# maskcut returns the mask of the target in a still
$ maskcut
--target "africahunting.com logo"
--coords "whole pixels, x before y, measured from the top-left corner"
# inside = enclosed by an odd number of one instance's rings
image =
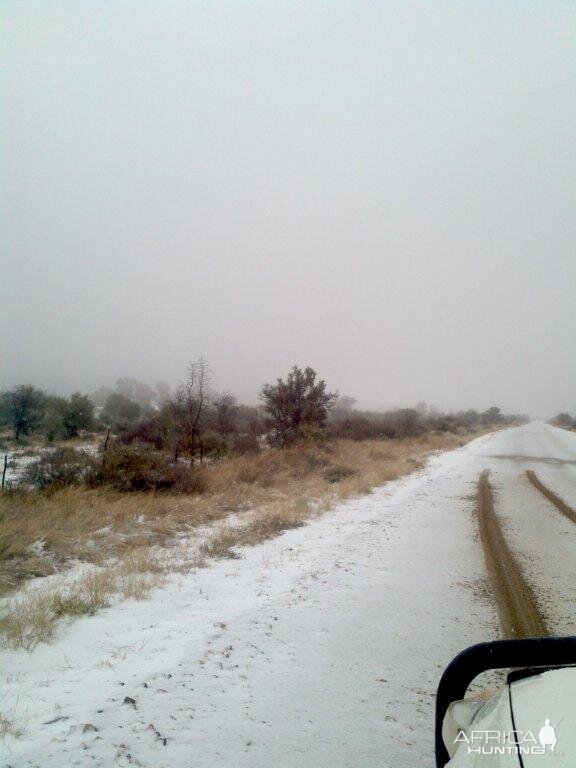
[[[467,733],[460,731],[454,741],[455,744],[467,744],[467,754],[492,755],[554,755],[558,755],[556,748],[558,741],[556,732],[559,722],[552,726],[548,717],[536,736],[532,730],[472,730]]]

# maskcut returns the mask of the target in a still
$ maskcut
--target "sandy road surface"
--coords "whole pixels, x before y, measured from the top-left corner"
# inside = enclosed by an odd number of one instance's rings
[[[244,557],[175,579],[148,602],[125,603],[63,629],[56,643],[32,652],[2,653],[3,709],[15,713],[27,730],[27,738],[4,743],[4,762],[11,767],[142,766],[149,768],[328,768],[432,765],[433,757],[433,695],[440,672],[453,655],[468,644],[500,636],[498,616],[487,582],[476,507],[479,476],[488,469],[495,513],[500,529],[552,632],[574,631],[573,582],[576,527],[529,482],[525,470],[534,470],[543,483],[572,506],[576,500],[576,434],[535,423],[482,437],[458,451],[435,457],[424,471],[345,504],[322,519],[244,552]]]
[[[576,630],[576,614],[573,588],[576,557],[576,525],[565,512],[576,509],[576,433],[535,422],[515,430],[508,430],[495,436],[498,450],[489,452],[490,481],[494,490],[496,514],[504,536],[522,570],[523,577],[532,588],[540,609],[552,634],[574,634]],[[534,484],[534,479],[566,506],[563,511]]]
[[[503,534],[495,507],[493,489],[486,469],[481,474],[478,482],[477,507],[480,536],[484,552],[487,573],[490,581],[491,595],[498,609],[502,634],[506,638],[544,637],[551,634],[534,590],[524,577],[522,567]]]

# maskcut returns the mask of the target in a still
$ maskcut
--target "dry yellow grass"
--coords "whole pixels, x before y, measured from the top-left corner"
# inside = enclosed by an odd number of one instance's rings
[[[389,441],[345,441],[311,446],[299,445],[283,450],[272,450],[253,456],[230,459],[205,468],[207,492],[200,496],[145,493],[124,494],[100,488],[70,487],[50,493],[19,491],[6,492],[0,495],[0,588],[7,589],[30,577],[41,576],[60,571],[72,560],[101,563],[110,558],[132,559],[136,570],[162,570],[156,559],[145,552],[153,545],[169,547],[180,537],[235,513],[259,510],[268,516],[270,508],[289,507],[297,500],[307,500],[309,507],[367,492],[371,488],[412,471],[419,466],[429,451],[454,447],[465,441],[461,435],[429,434],[419,438]],[[333,468],[351,470],[335,483],[330,480]]]
[[[23,738],[26,734],[26,729],[21,725],[19,725],[14,715],[0,712],[0,740],[4,741],[8,735],[9,735],[15,738]]]
[[[3,606],[2,616],[0,618],[0,635],[2,647],[17,648],[21,647],[30,649],[41,642],[48,642],[54,634],[55,613],[41,591],[35,594],[23,591]]]
[[[165,573],[201,565],[207,557],[235,557],[234,547],[254,545],[325,511],[342,499],[369,492],[374,487],[418,469],[431,451],[453,448],[476,436],[478,432],[462,435],[430,433],[414,439],[379,441],[339,441],[312,445],[300,444],[282,450],[274,449],[256,455],[229,459],[204,468],[207,491],[200,496],[145,493],[123,494],[109,490],[72,487],[49,493],[18,491],[0,493],[0,588],[7,592],[28,578],[66,571],[71,561],[91,563],[98,567],[71,586],[50,588],[47,595],[41,589],[25,590],[6,601],[0,623],[0,642],[15,647],[30,647],[51,637],[58,618],[95,612],[109,604],[112,596],[144,598]],[[196,547],[188,557],[182,542],[194,542]],[[236,513],[234,526],[222,523],[231,513]]]
[[[114,598],[141,599],[148,597],[151,589],[160,583],[159,577],[149,573],[135,573],[122,566],[118,567],[97,567],[77,579],[58,579],[36,588],[23,589],[5,602],[0,617],[0,645],[10,648],[22,648],[31,649],[41,642],[48,642],[53,636],[59,620],[65,617],[75,617],[94,614],[98,611],[109,606]]]

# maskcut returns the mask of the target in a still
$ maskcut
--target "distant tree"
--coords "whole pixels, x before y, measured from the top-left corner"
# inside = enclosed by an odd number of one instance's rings
[[[105,404],[107,399],[114,391],[111,387],[105,386],[101,386],[90,394],[90,398],[94,405],[98,408],[102,408]]]
[[[235,420],[238,410],[236,397],[232,394],[228,392],[224,392],[216,397],[213,403],[215,414],[215,423],[217,431],[222,434],[229,434],[235,431]]]
[[[338,396],[334,402],[330,413],[331,419],[342,420],[350,417],[353,413],[356,402],[357,402],[355,398],[348,396]]]
[[[73,438],[82,430],[92,429],[94,425],[94,406],[90,398],[86,395],[77,392],[72,394],[70,398],[63,400],[62,407],[62,421],[68,437]]]
[[[63,416],[66,406],[66,400],[62,397],[51,395],[46,398],[44,413],[41,425],[39,430],[46,438],[50,442],[58,438],[63,438],[68,436],[64,425]]]
[[[481,415],[482,420],[487,423],[496,423],[502,420],[501,408],[493,406],[485,411]]]
[[[561,427],[572,428],[574,421],[569,413],[563,412],[555,416],[552,420],[553,423]]]
[[[238,428],[233,440],[232,445],[234,451],[241,454],[258,452],[260,445],[260,439],[266,430],[266,426],[257,409],[249,406],[238,406]]]
[[[169,401],[170,395],[170,388],[168,384],[164,381],[159,381],[155,387],[159,403],[159,407]]]
[[[148,385],[134,378],[128,377],[117,379],[115,386],[115,391],[120,394],[139,405],[142,410],[150,408],[156,396],[155,390]]]
[[[421,431],[422,425],[422,417],[415,409],[409,408],[404,408],[393,412],[392,417],[391,415],[392,422],[396,424],[398,429],[398,436],[403,437],[415,436]]]
[[[173,442],[176,429],[171,411],[168,404],[158,412],[152,414],[146,418],[141,419],[134,423],[122,425],[123,427],[122,432],[119,437],[122,443],[129,444],[136,442],[141,443],[147,443],[154,446],[157,450],[169,449],[173,447]]]
[[[132,422],[139,417],[141,410],[139,405],[124,395],[119,393],[112,393],[107,398],[103,409],[99,417],[103,423],[112,426],[120,426]]]
[[[302,436],[304,428],[308,426],[323,427],[325,423],[330,409],[337,398],[337,393],[327,392],[325,380],[317,380],[317,373],[309,366],[303,371],[295,365],[285,379],[278,378],[275,384],[264,384],[261,393],[264,409],[268,416],[267,423],[275,431],[278,442],[285,443]]]
[[[234,450],[240,447],[241,453],[245,449],[258,451],[260,438],[266,433],[267,429],[263,408],[238,404],[236,408],[235,421],[235,427],[236,437],[233,442]]]
[[[464,411],[459,413],[458,416],[461,422],[467,425],[473,425],[479,421],[479,415],[476,410],[472,409],[468,409],[470,410]]]
[[[45,393],[29,385],[20,385],[0,395],[0,411],[2,415],[2,422],[14,430],[14,437],[18,441],[22,435],[30,435],[40,427],[44,414],[47,399]]]

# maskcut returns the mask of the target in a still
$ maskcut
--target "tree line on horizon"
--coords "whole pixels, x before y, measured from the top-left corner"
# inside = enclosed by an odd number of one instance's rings
[[[381,412],[356,410],[354,399],[328,390],[326,382],[310,367],[302,369],[294,365],[285,377],[263,385],[260,394],[261,405],[257,407],[240,404],[231,392],[215,392],[212,385],[212,373],[206,360],[201,357],[190,363],[181,385],[173,393],[164,382],[152,387],[133,378],[118,379],[114,387],[101,387],[90,395],[77,392],[68,397],[49,394],[31,385],[20,385],[0,393],[0,428],[11,430],[16,441],[38,434],[50,442],[72,439],[86,432],[112,432],[119,442],[128,445],[142,445],[170,453],[175,462],[183,455],[201,463],[206,457],[219,458],[231,452],[241,453],[258,450],[263,441],[282,446],[300,439],[319,439],[327,437],[350,439],[388,439],[415,436],[427,430],[456,431],[484,424],[510,423],[525,420],[525,416],[504,416],[496,406],[479,413],[472,409],[455,413],[443,413],[421,402],[415,408],[402,408]]]

